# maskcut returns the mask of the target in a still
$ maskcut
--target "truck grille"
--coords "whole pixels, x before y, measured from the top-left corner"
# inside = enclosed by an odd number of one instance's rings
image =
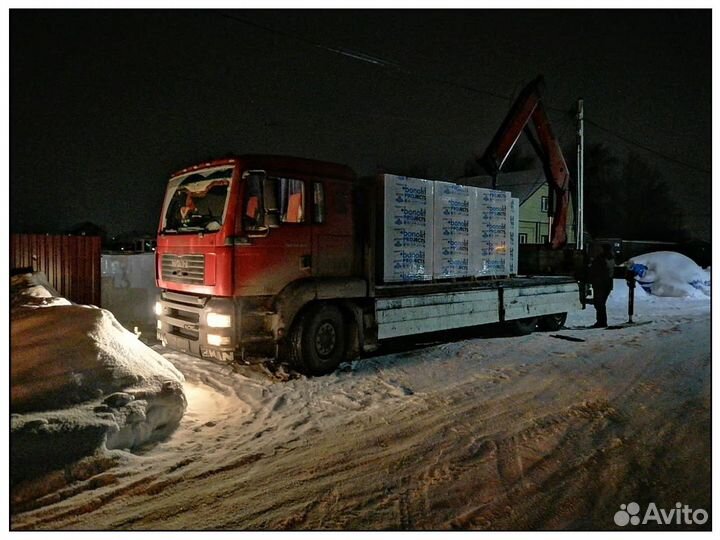
[[[170,334],[196,342],[199,340],[200,332],[200,323],[201,313],[208,299],[174,292],[165,291],[161,293],[161,300],[164,308],[163,313],[158,319],[162,321],[164,330]]]
[[[183,255],[165,254],[162,256],[161,271],[163,280],[185,284],[204,284],[204,255],[200,254]]]

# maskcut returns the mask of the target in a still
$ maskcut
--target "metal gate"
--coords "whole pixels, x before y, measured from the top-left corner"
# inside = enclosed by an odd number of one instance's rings
[[[33,271],[39,271],[44,273],[53,287],[64,297],[76,303],[100,306],[101,298],[100,286],[101,282],[100,262],[101,252],[101,238],[92,236],[70,236],[27,234],[11,234],[10,243],[10,269],[32,267]]]

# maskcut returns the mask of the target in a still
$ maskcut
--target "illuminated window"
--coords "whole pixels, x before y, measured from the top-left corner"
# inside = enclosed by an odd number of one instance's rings
[[[546,212],[548,211],[548,197],[546,196],[542,196],[540,201],[541,211]]]

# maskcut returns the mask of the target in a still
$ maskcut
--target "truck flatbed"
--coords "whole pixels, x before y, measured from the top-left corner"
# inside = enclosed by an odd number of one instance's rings
[[[556,316],[581,308],[579,287],[577,281],[570,277],[554,276],[538,276],[456,282],[422,283],[375,286],[375,316],[377,323],[378,339],[383,339],[448,329],[511,321],[523,321],[531,325],[540,318]]]

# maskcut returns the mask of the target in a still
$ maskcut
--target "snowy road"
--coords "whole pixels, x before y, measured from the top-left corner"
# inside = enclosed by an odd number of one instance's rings
[[[615,528],[613,517],[620,504],[633,501],[671,507],[678,502],[710,510],[710,300],[642,297],[638,298],[638,320],[654,320],[650,324],[619,330],[563,330],[556,333],[581,338],[584,342],[561,341],[544,332],[517,338],[455,333],[451,342],[417,344],[353,363],[352,368],[323,377],[278,382],[258,368],[232,369],[162,350],[187,378],[188,412],[172,438],[137,455],[113,451],[111,460],[74,468],[39,492],[37,485],[22,486],[13,495],[13,529],[498,529]],[[625,320],[622,290],[609,303],[611,324]],[[591,324],[593,309],[572,315],[568,326]]]

